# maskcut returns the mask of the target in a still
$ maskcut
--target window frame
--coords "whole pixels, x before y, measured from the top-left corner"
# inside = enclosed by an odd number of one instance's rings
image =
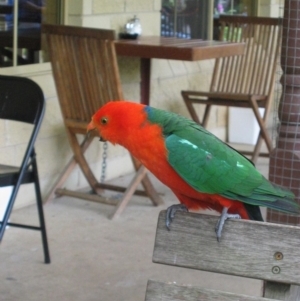
[[[15,72],[19,69],[16,68],[22,68],[19,70],[24,70],[24,66],[28,71],[28,67],[38,65],[43,65],[47,66],[47,62],[33,63],[35,64],[19,65],[17,64],[18,56],[18,18],[13,18],[13,37],[12,58],[12,66],[2,67],[0,67],[0,71],[7,69],[14,68]],[[65,24],[66,17],[67,5],[68,0],[57,0],[59,1],[57,10],[58,18],[60,24]],[[14,0],[13,9],[13,15],[18,15],[18,8],[19,0]],[[40,69],[44,70],[44,67]],[[3,72],[0,73],[3,74]]]

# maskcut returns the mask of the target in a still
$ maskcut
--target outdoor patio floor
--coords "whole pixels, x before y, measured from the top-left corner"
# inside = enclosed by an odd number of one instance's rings
[[[160,265],[152,263],[152,256],[157,218],[160,211],[177,202],[171,191],[159,182],[153,178],[156,189],[163,194],[165,205],[155,208],[147,198],[139,197],[134,197],[119,219],[112,221],[107,218],[112,211],[112,207],[67,197],[57,198],[44,206],[51,258],[51,264],[44,264],[41,240],[39,232],[15,228],[8,228],[0,247],[0,301],[50,301],[90,300],[105,301],[144,300],[147,280],[151,279],[181,284],[192,285],[258,296],[261,292],[261,281],[248,279]],[[31,206],[14,211],[10,221],[19,221],[37,220],[35,206]],[[268,159],[259,159],[258,169],[268,176]],[[130,180],[130,175],[112,181],[125,183]]]

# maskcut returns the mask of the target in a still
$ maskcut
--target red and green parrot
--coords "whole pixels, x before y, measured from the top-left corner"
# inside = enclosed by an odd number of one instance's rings
[[[137,103],[125,101],[112,101],[100,108],[92,117],[88,130],[97,130],[102,140],[123,146],[163,183],[171,189],[177,197],[181,204],[170,206],[167,211],[166,224],[168,230],[176,210],[189,210],[212,209],[220,212],[221,216],[216,226],[217,239],[220,240],[223,226],[226,218],[239,218],[263,221],[259,206],[263,206],[292,214],[300,214],[300,205],[295,202],[295,196],[291,191],[273,184],[257,171],[252,162],[195,122],[180,115]]]

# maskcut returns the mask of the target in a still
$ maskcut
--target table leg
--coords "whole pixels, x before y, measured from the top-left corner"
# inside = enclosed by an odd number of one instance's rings
[[[141,104],[149,105],[150,101],[150,89],[151,67],[151,59],[149,58],[141,58],[140,65],[140,74],[141,78],[140,89],[140,100]],[[147,175],[146,173],[143,178],[142,183],[146,192],[151,200],[152,200],[153,204],[157,206],[163,204],[163,200],[161,199]],[[135,160],[134,159],[134,164],[137,168],[137,172],[139,172],[141,168],[141,163]]]
[[[150,87],[151,67],[151,59],[149,58],[141,58],[140,65],[141,82],[140,85],[140,94],[141,96],[140,101],[142,104],[149,105],[150,101]]]

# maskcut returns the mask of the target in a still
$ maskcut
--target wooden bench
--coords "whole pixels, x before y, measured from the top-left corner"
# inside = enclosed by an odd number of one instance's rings
[[[227,220],[223,230],[221,241],[217,242],[214,230],[218,217],[202,214],[177,212],[170,231],[166,230],[165,221],[166,211],[162,211],[159,216],[156,236],[153,257],[153,262],[157,263],[206,271],[264,280],[264,297],[249,296],[189,286],[183,286],[149,280],[146,293],[146,301],[169,301],[173,300],[200,301],[265,301],[284,300],[295,301],[300,299],[300,227],[241,220]]]

